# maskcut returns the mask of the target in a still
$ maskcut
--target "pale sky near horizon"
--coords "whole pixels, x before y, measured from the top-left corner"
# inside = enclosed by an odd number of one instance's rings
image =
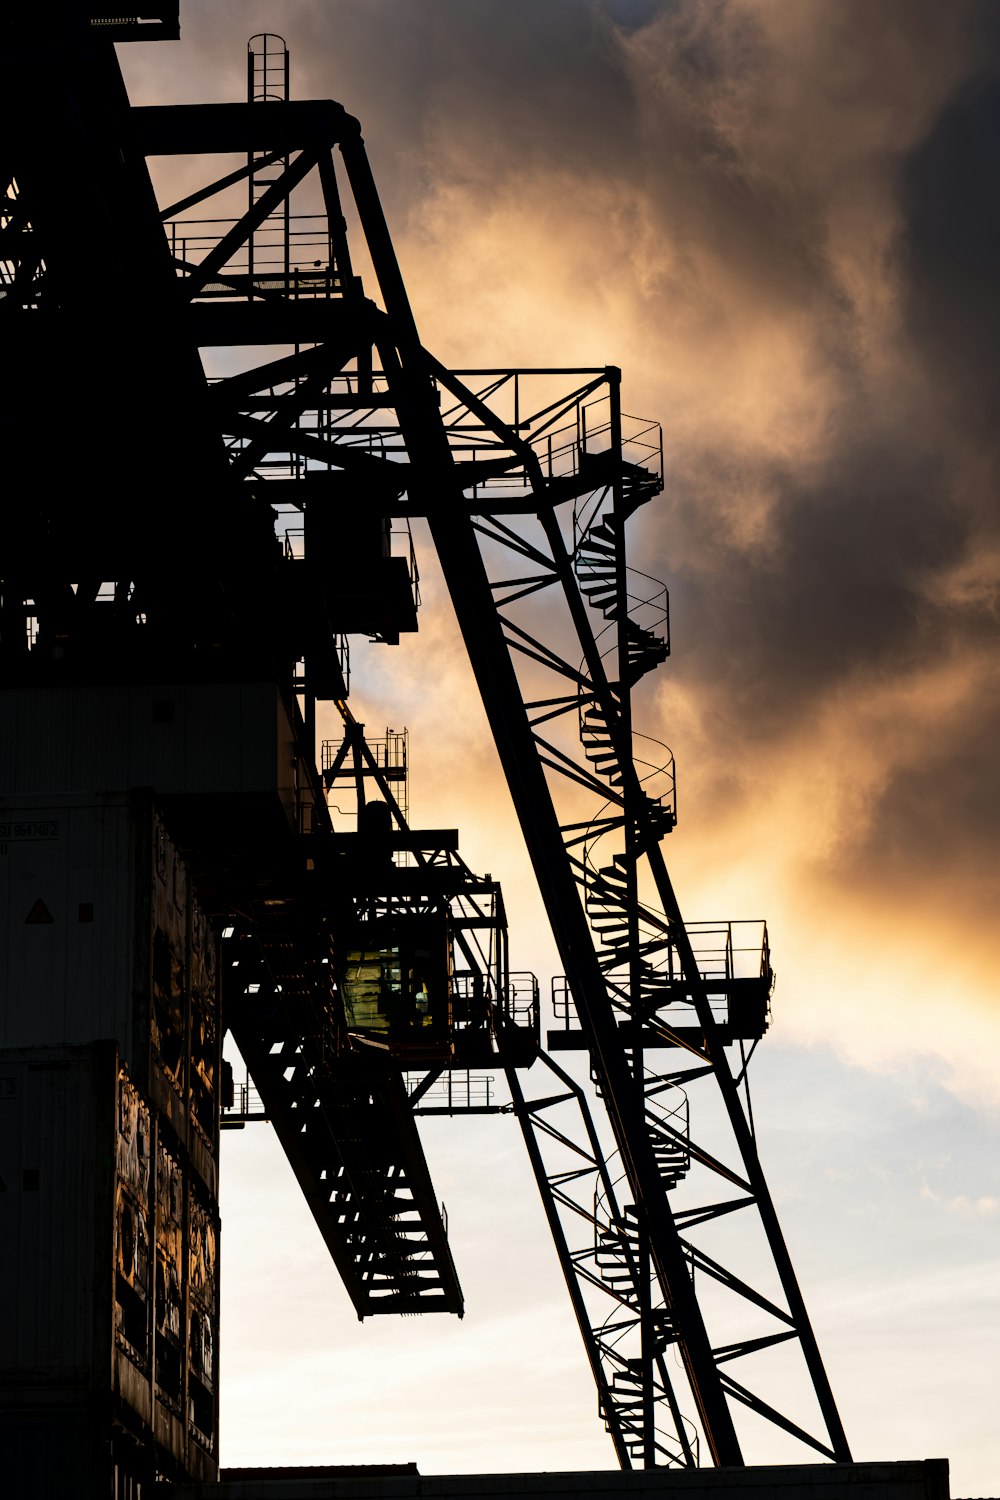
[[[118,49],[135,102],[240,99],[249,33],[274,29],[289,39],[294,97],[335,97],[361,120],[422,339],[445,364],[620,364],[626,407],[665,424],[666,493],[636,521],[637,562],[670,585],[673,657],[643,688],[642,715],[677,756],[681,819],[665,848],[687,916],[767,916],[779,979],[772,1028],[753,1067],[761,1152],[856,1458],[950,1458],[953,1496],[996,1494],[1000,1461],[1000,1071],[998,794],[1000,526],[997,507],[1000,17],[991,4],[784,0],[182,0],[182,42]],[[467,1318],[357,1322],[273,1138],[262,1127],[227,1136],[223,1146],[223,1463],[417,1461],[423,1473],[609,1467],[614,1461],[515,1125],[506,1119],[428,1121],[423,1133],[467,1297]],[[506,882],[514,965],[551,973],[552,952],[511,823],[494,755],[428,545],[419,535],[425,601],[420,634],[395,648],[357,652],[352,709],[372,726],[410,727],[415,826],[460,826],[465,859]]]

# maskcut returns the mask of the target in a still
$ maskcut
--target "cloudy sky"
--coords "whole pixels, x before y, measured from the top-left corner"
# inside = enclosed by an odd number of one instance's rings
[[[294,96],[338,98],[361,121],[423,340],[445,364],[620,364],[625,408],[665,424],[666,493],[636,521],[632,560],[670,585],[673,658],[643,686],[639,717],[677,756],[681,820],[665,851],[689,917],[767,916],[779,979],[772,1028],[754,1069],[762,1154],[857,1458],[950,1457],[955,1496],[996,1493],[1000,1341],[1000,1001],[1000,774],[1000,513],[996,504],[1000,325],[1000,12],[993,4],[888,0],[182,0],[182,42],[119,49],[135,102],[241,98],[249,33],[275,29],[289,39]],[[464,1323],[415,1320],[359,1328],[267,1131],[230,1136],[224,1146],[224,1462],[417,1461],[424,1472],[605,1466],[613,1460],[512,1122],[437,1122],[425,1133],[470,1307]],[[415,824],[460,824],[466,858],[515,888],[514,962],[548,975],[554,960],[506,811],[497,765],[427,546],[422,634],[393,651],[358,653],[352,707],[370,725],[410,726]]]

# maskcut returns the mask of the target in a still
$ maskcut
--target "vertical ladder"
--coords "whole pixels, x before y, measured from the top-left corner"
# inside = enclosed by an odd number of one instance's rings
[[[247,102],[255,105],[286,103],[289,97],[289,53],[284,37],[270,33],[258,33],[249,38],[247,56]],[[279,205],[247,238],[247,262],[249,278],[280,275],[287,288],[291,267],[291,222],[290,195],[285,195]],[[288,152],[275,159],[273,154],[251,149],[248,155],[248,210],[252,211],[266,190],[276,184],[289,167]]]

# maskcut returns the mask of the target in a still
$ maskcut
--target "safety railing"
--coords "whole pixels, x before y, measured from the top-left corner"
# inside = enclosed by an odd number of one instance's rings
[[[537,976],[529,971],[510,972],[501,1003],[505,1017],[516,1026],[530,1028],[537,1037],[540,1031],[540,991]]]
[[[233,1105],[223,1105],[220,1111],[220,1124],[222,1128],[229,1128],[251,1122],[265,1122],[269,1118],[261,1097],[248,1075],[244,1081],[234,1082]]]
[[[272,293],[291,300],[325,298],[342,294],[344,287],[334,261],[334,250],[325,215],[292,215],[288,221],[287,252],[284,219],[277,223],[266,222],[253,233],[252,269],[247,243],[243,242],[216,275],[197,292],[199,298],[229,298]],[[171,254],[181,276],[192,273],[240,220],[233,218],[171,220],[164,225]]]
[[[414,1114],[449,1112],[480,1111],[496,1108],[495,1075],[464,1070],[449,1070],[430,1088],[423,1093],[414,1107]],[[424,1075],[406,1072],[403,1077],[408,1095],[412,1095],[423,1082]]]
[[[529,440],[548,478],[573,477],[580,473],[587,457],[593,458],[612,450],[614,439],[610,396],[605,396],[577,403],[572,422]],[[663,467],[662,430],[659,423],[622,412],[620,457],[628,464],[644,468],[653,479],[662,479]]]
[[[736,919],[717,922],[690,922],[685,924],[700,978],[707,987],[710,1008],[717,1021],[724,1022],[730,1013],[729,987],[753,980],[768,995],[774,982],[766,922],[762,919]],[[648,999],[653,988],[662,987],[664,1006],[669,1006],[673,1025],[697,1024],[694,1007],[685,996],[687,986],[676,948],[663,913],[649,906],[639,906],[637,916],[638,938],[643,954],[643,989]],[[631,968],[629,955],[624,951],[619,962],[607,962],[604,973],[615,1008],[623,1018],[628,1014],[632,999],[630,992]],[[552,1007],[556,1019],[566,1030],[577,1023],[575,1002],[567,978],[559,974],[552,979]]]
[[[708,982],[724,979],[770,979],[772,975],[767,927],[764,919],[737,919],[729,921],[685,923],[701,976]]]

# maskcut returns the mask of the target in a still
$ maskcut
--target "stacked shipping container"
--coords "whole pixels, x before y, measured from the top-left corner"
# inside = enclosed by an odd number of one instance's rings
[[[211,1479],[217,1472],[218,1360],[218,1117],[219,1035],[216,939],[190,888],[188,872],[147,794],[5,799],[0,805],[0,910],[6,936],[0,961],[0,1439],[19,1479],[15,1493],[48,1493],[71,1481],[74,1496],[138,1495],[155,1473]]]

